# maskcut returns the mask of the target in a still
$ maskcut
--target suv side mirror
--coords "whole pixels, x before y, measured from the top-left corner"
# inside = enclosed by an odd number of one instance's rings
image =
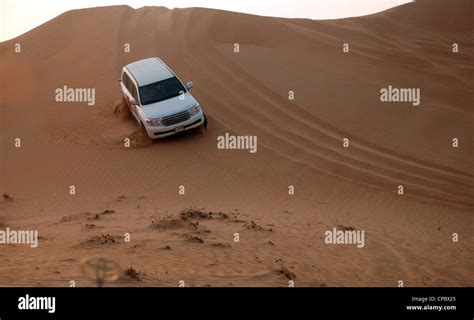
[[[186,86],[187,86],[187,89],[191,89],[193,86],[193,82],[191,81],[189,81]]]

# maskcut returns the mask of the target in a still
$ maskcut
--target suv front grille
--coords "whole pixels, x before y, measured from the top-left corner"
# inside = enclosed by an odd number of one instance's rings
[[[161,118],[161,121],[162,125],[166,127],[169,126],[179,123],[183,122],[190,119],[190,116],[188,111],[184,111],[170,116],[168,116]]]

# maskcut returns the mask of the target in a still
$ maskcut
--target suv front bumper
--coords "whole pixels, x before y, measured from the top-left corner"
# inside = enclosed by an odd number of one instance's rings
[[[163,127],[153,127],[146,124],[145,129],[149,138],[154,139],[163,138],[172,135],[198,127],[204,123],[205,118],[203,113],[201,109],[201,111],[193,116],[189,119],[185,121],[175,124],[171,126]]]

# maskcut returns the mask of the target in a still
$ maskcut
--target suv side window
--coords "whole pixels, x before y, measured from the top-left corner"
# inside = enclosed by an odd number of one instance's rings
[[[126,87],[129,92],[138,103],[138,97],[137,90],[135,85],[128,75],[127,73],[123,72],[123,74],[122,78],[124,86]]]
[[[122,79],[124,85],[127,89],[128,90],[130,91],[129,88],[130,79],[129,78],[127,74],[128,73],[123,72]]]
[[[137,101],[138,103],[139,99],[138,101],[137,89],[135,85],[132,81],[130,81],[131,91],[130,91],[136,102]]]

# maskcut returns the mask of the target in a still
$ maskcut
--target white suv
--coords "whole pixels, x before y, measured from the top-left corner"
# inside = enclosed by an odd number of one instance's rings
[[[194,84],[189,81],[185,87],[181,81],[161,59],[155,57],[133,62],[123,67],[122,76],[120,82],[124,97],[132,114],[140,125],[144,127],[148,135],[151,139],[162,138],[170,135],[201,126],[207,127],[207,120],[198,102],[188,91]]]

